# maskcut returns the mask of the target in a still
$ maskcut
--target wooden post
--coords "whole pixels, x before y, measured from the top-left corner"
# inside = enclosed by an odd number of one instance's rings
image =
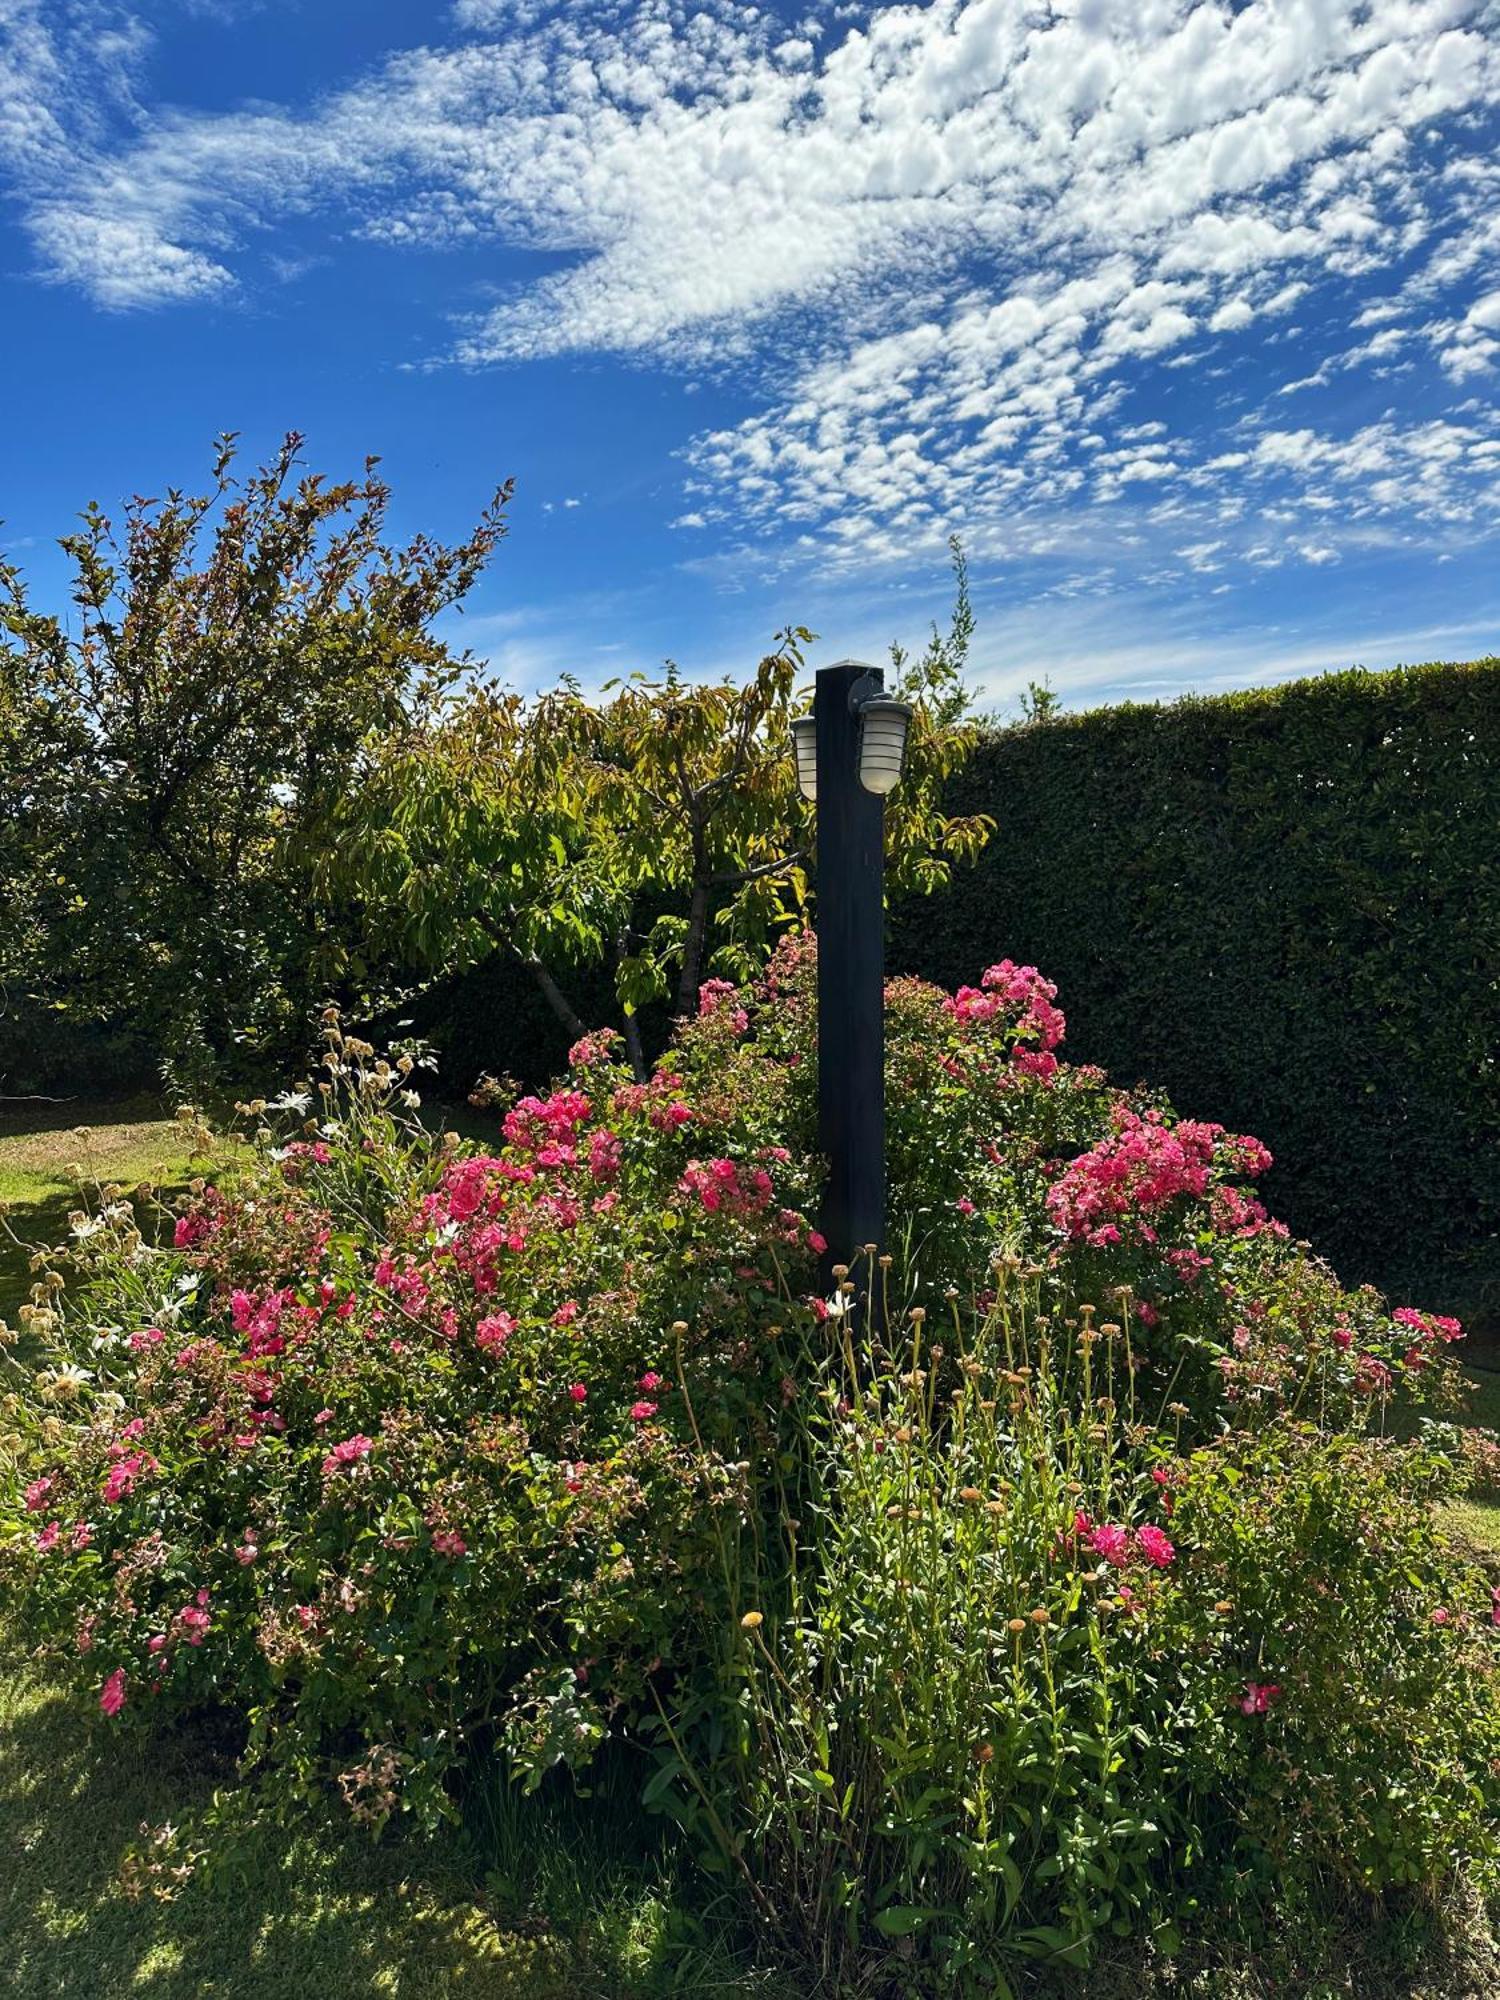
[[[814,705],[817,753],[817,859],[819,1138],[829,1169],[821,1222],[829,1262],[850,1262],[866,1244],[884,1245],[885,1217],[883,875],[883,800],[862,786],[858,769],[860,724],[850,692],[875,693],[884,686],[881,672],[856,662],[843,662],[817,672]]]

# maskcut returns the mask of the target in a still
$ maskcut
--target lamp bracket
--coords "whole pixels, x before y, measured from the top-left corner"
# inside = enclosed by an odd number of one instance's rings
[[[868,701],[881,697],[884,693],[883,674],[880,669],[871,669],[849,687],[848,704],[851,715],[856,715]]]

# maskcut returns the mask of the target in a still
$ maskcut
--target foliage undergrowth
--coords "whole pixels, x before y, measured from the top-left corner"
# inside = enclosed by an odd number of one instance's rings
[[[1434,1898],[1461,1872],[1489,1879],[1496,1859],[1496,1595],[1437,1523],[1467,1473],[1453,1427],[1455,1322],[1342,1288],[1255,1200],[1265,1148],[1061,1062],[1056,992],[1033,969],[1003,963],[954,996],[905,980],[889,990],[893,1253],[844,1246],[827,1282],[815,1226],[813,948],[793,939],[753,990],[707,982],[698,1015],[642,1084],[607,1031],[581,1040],[558,1090],[509,1104],[493,1152],[423,1130],[408,1075],[329,1022],[323,1078],[249,1112],[260,1160],[228,1190],[200,1183],[160,1248],[123,1198],[75,1216],[66,1252],[40,1258],[0,1437],[0,1566],[29,1624],[115,1728],[148,1730],[213,1710],[237,1747],[237,1775],[206,1814],[127,1859],[139,1891],[233,1855],[235,1832],[333,1803],[376,1834],[400,1816],[428,1830],[459,1817],[486,1767],[524,1790],[628,1769],[775,1956],[845,1990],[1002,1994],[1035,1968],[1076,1969],[1111,1940],[1175,1941],[1227,1898],[1313,1893]],[[1396,1408],[1435,1410],[1404,1442],[1386,1434]]]

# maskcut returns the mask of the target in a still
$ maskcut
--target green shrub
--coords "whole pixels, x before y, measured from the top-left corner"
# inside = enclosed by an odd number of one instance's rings
[[[1004,1994],[1022,1958],[1079,1963],[1097,1938],[1156,1932],[1250,1883],[1271,1896],[1332,1881],[1358,1893],[1441,1882],[1456,1866],[1495,1856],[1500,1709],[1490,1588],[1441,1539],[1432,1503],[1453,1488],[1457,1468],[1423,1446],[1326,1432],[1290,1417],[1192,1449],[1143,1421],[1130,1384],[1128,1307],[1114,1322],[1057,1297],[1036,1267],[1002,1259],[990,1308],[930,1327],[919,1307],[889,1341],[842,1332],[809,1386],[806,1487],[783,1506],[783,1542],[766,1563],[691,1734],[709,1749],[695,1765],[679,1722],[661,1771],[685,1822],[739,1863],[794,1947],[853,1990],[875,1940],[903,1939],[925,1991]]]
[[[513,1735],[536,1701],[587,1748],[613,1705],[639,1697],[648,1666],[670,1663],[683,1600],[704,1565],[706,1512],[744,1486],[727,1445],[754,1431],[776,1266],[810,1274],[812,1231],[795,1206],[806,1169],[770,1154],[751,1114],[689,1112],[670,1068],[642,1087],[603,1060],[604,1036],[575,1052],[607,1125],[576,1086],[511,1109],[503,1157],[466,1154],[415,1125],[397,1074],[333,1028],[324,1116],[265,1154],[260,1178],[230,1199],[207,1187],[178,1221],[171,1253],[148,1250],[124,1201],[78,1221],[74,1298],[43,1282],[24,1323],[57,1350],[19,1407],[25,1455],[5,1553],[24,1557],[35,1627],[74,1654],[108,1715],[162,1716],[224,1700],[249,1725],[249,1760],[297,1796],[335,1777],[361,1816],[382,1819],[398,1802],[429,1820],[448,1808],[442,1783],[476,1730],[514,1708]],[[282,1112],[305,1114],[311,1095],[288,1093]],[[558,1672],[579,1692],[558,1705]]]
[[[1020,1954],[1079,1954],[1096,1935],[1162,1924],[1232,1874],[1331,1871],[1363,1886],[1423,1882],[1490,1854],[1495,1683],[1489,1597],[1432,1533],[1445,1456],[1366,1440],[1394,1403],[1448,1397],[1454,1323],[1341,1288],[1263,1212],[1249,1188],[1265,1149],[1058,1061],[1063,1022],[1048,981],[1007,961],[953,996],[904,981],[890,989],[894,1243],[867,1300],[844,1271],[828,1297],[816,1265],[812,944],[795,939],[752,993],[714,982],[648,1083],[637,1084],[608,1032],[581,1040],[558,1090],[511,1104],[491,1153],[421,1129],[406,1072],[330,1025],[325,1079],[251,1112],[260,1150],[228,1190],[199,1187],[158,1249],[119,1190],[75,1220],[67,1253],[41,1257],[0,1415],[0,1568],[29,1623],[115,1728],[159,1726],[211,1703],[241,1724],[244,1782],[224,1810],[276,1813],[334,1796],[369,1825],[451,1813],[465,1762],[494,1748],[527,1785],[621,1737],[655,1757],[647,1800],[680,1818],[791,1950],[854,1969],[879,1950],[930,1991],[995,1991]],[[1368,1677],[1359,1702],[1339,1710],[1333,1676],[1345,1657]],[[1298,1814],[1283,1810],[1295,1773],[1312,1774]]]
[[[1494,1631],[1500,1604],[1484,1577],[1455,1555],[1438,1525],[1434,1504],[1461,1490],[1465,1468],[1425,1447],[1369,1436],[1323,1434],[1310,1424],[1282,1424],[1261,1438],[1232,1437],[1190,1458],[1173,1490],[1173,1529],[1192,1550],[1197,1587],[1226,1601],[1223,1641],[1261,1728],[1238,1731],[1234,1762],[1218,1765],[1209,1782],[1232,1776],[1240,1793],[1243,1839],[1266,1883],[1323,1875],[1363,1891],[1439,1882],[1466,1857],[1495,1848],[1500,1715],[1496,1705]]]

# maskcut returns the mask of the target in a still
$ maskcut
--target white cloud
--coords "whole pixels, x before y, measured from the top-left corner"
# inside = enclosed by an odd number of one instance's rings
[[[1402,514],[1446,532],[1493,527],[1495,468],[1476,453],[1495,423],[1488,403],[1439,451],[1431,425],[1274,428],[1237,405],[1232,375],[1219,414],[1142,449],[1124,431],[1125,398],[1165,368],[1183,385],[1261,340],[1318,339],[1277,376],[1304,399],[1354,369],[1375,378],[1425,353],[1454,380],[1482,389],[1500,353],[1500,175],[1492,145],[1500,56],[1494,0],[1057,0],[946,0],[834,10],[797,25],[741,0],[461,0],[426,19],[430,39],[310,103],[197,114],[150,101],[147,36],[112,0],[0,0],[0,146],[41,271],[111,307],[188,305],[260,280],[288,217],[389,245],[487,244],[552,253],[553,274],[506,294],[456,333],[450,357],[473,367],[600,350],[711,367],[754,359],[763,405],[742,423],[691,442],[682,523],[736,538],[706,562],[875,567],[919,559],[956,526],[983,544],[1140,563],[1211,545],[1217,560],[1322,562],[1341,536]],[[1311,481],[1275,497],[1286,518],[1262,518],[1253,490]],[[1373,302],[1345,288],[1388,280],[1389,296]]]
[[[140,218],[122,214],[116,217],[59,205],[40,205],[32,215],[32,231],[52,276],[61,281],[83,282],[102,305],[113,306],[178,303],[211,295],[233,285],[229,270],[200,252],[166,241]]]

